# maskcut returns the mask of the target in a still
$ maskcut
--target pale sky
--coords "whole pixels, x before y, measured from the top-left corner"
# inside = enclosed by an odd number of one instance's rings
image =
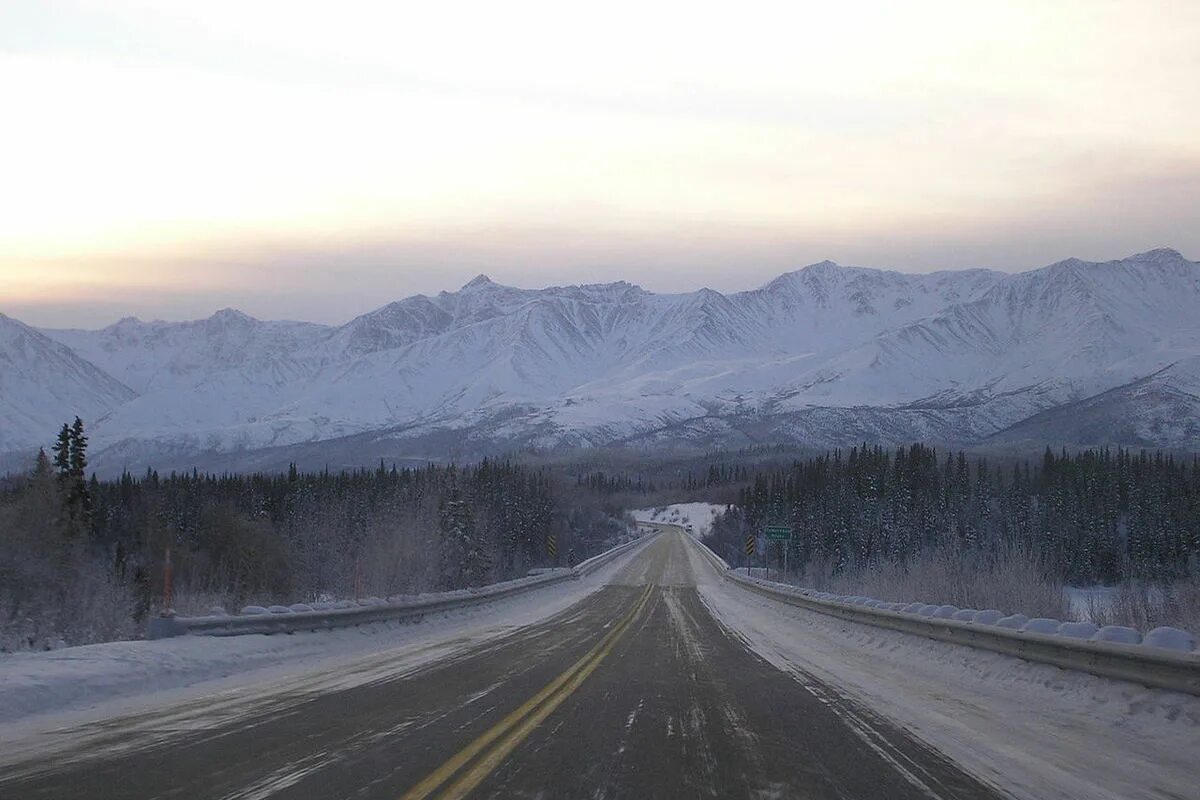
[[[295,2],[131,0],[10,0],[0,5],[0,311],[34,324],[100,326],[123,316],[195,318],[229,305],[260,317],[339,322],[403,296],[456,288],[481,271],[502,282],[530,286],[625,279],[655,290],[750,289],[783,271],[821,260],[915,271],[976,266],[1024,270],[1074,255],[1099,261],[1166,245],[1200,259],[1200,2],[1089,0],[746,2]]]

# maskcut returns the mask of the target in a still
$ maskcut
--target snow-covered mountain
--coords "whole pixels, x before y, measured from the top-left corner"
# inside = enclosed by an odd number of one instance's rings
[[[27,325],[0,313],[0,453],[47,444],[53,439],[62,423],[71,421],[77,415],[90,420],[96,419],[135,397],[135,392],[66,347]]]
[[[1117,442],[1187,448],[1200,447],[1196,426],[1177,416],[1200,403],[1200,266],[1167,249],[1104,263],[1066,261],[1019,275],[977,270],[917,275],[820,263],[783,275],[758,289],[726,295],[706,289],[681,294],[656,294],[627,283],[527,289],[500,286],[481,275],[456,292],[402,299],[339,326],[259,321],[230,309],[193,323],[121,321],[100,331],[32,331],[76,363],[79,408],[91,424],[97,459],[141,464],[165,453],[176,459],[207,453],[241,453],[345,439],[386,443],[399,452],[438,457],[448,445],[471,448],[690,442],[709,447],[789,440],[814,444],[925,439],[970,443],[1028,438],[1079,443]],[[49,389],[34,379],[51,356],[15,350],[5,338],[0,357],[25,364],[0,395],[0,440],[10,447],[46,440],[54,431],[19,409]],[[1101,420],[1133,410],[1139,425],[1105,425]]]
[[[99,331],[71,330],[46,331],[53,337],[141,394],[189,388],[220,372],[238,371],[249,380],[279,384],[310,373],[315,369],[313,347],[325,339],[330,330],[327,326],[298,322],[262,322],[232,309],[224,309],[204,320],[176,323],[159,321],[145,322],[133,317],[123,319]]]

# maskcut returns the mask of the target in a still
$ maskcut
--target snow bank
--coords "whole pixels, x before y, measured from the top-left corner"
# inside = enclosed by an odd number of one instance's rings
[[[1057,633],[1060,625],[1063,624],[1059,620],[1047,618],[1034,618],[1025,623],[1020,630],[1024,632],[1030,632],[1051,635]]]
[[[1110,625],[1100,628],[1095,635],[1096,641],[1102,641],[1133,645],[1140,644],[1143,638],[1140,632],[1135,629],[1130,627]]]
[[[838,595],[771,581],[750,572],[747,568],[736,568],[733,573],[777,591],[830,602],[881,609],[933,619],[945,619],[985,626],[995,626],[1016,631],[1061,636],[1065,638],[1154,647],[1187,653],[1197,650],[1197,638],[1192,633],[1175,628],[1157,628],[1144,636],[1134,629],[1111,625],[1101,629],[1091,622],[1060,621],[1048,618],[1031,619],[1023,614],[1004,615],[1001,611],[992,609],[981,611],[962,609],[952,605],[920,602],[900,603],[886,602],[860,595]]]
[[[1088,640],[1094,639],[1099,631],[1098,627],[1092,623],[1088,622],[1063,622],[1058,628],[1057,633],[1062,636],[1072,638]]]
[[[1006,616],[996,621],[996,626],[1017,630],[1021,630],[1030,619],[1025,615],[1019,613]]]
[[[878,716],[902,727],[965,769],[1018,800],[1085,798],[1089,800],[1156,800],[1165,796],[1196,797],[1196,753],[1200,752],[1200,698],[1140,686],[826,616],[750,592],[732,581],[700,580],[698,590],[707,608],[738,640],[807,687],[816,679],[830,688],[840,706],[858,710],[857,723],[868,726]],[[993,622],[1003,618],[997,609],[979,612]]]
[[[1196,639],[1194,635],[1187,631],[1171,627],[1164,626],[1153,629],[1144,635],[1143,644],[1147,646],[1156,647],[1183,652],[1190,652],[1196,650]]]

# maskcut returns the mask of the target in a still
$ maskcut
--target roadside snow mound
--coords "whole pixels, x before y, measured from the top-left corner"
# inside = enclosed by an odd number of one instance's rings
[[[1021,629],[1022,631],[1038,633],[1050,635],[1057,634],[1062,623],[1058,619],[1044,618],[1036,618],[1028,621]]]
[[[1196,637],[1189,632],[1176,628],[1163,626],[1153,629],[1146,634],[1143,641],[1143,645],[1185,652],[1190,652],[1196,649]]]
[[[1129,627],[1112,625],[1101,627],[1094,638],[1098,641],[1103,641],[1134,645],[1141,644],[1143,638],[1140,632],[1133,628]]]
[[[1058,629],[1058,634],[1067,637],[1087,640],[1094,639],[1098,632],[1098,628],[1095,624],[1088,622],[1063,622]]]

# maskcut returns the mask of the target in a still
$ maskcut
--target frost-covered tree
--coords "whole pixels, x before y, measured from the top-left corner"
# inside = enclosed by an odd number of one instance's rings
[[[1172,579],[1193,574],[1200,561],[1200,461],[1179,461],[1168,455],[1105,450],[1070,453],[1047,450],[1038,464],[1017,463],[1010,469],[997,469],[980,459],[972,466],[964,454],[939,455],[930,447],[916,445],[893,453],[878,447],[853,448],[845,459],[838,451],[792,464],[791,468],[762,470],[739,492],[739,512],[713,527],[712,544],[729,559],[740,564],[743,537],[778,519],[790,519],[793,528],[792,563],[799,567],[814,561],[836,572],[883,562],[902,564],[927,549],[948,548],[957,552],[993,553],[1011,545],[1036,554],[1061,578],[1076,583]]]
[[[453,477],[440,506],[439,514],[441,578],[445,588],[478,585],[484,582],[490,567],[490,562],[483,543],[477,533],[474,515],[457,482]]]
[[[37,587],[82,586],[95,597],[134,597],[124,621],[134,631],[162,596],[163,554],[170,545],[174,567],[176,608],[182,613],[204,613],[212,604],[234,609],[249,602],[288,602],[451,589],[524,575],[529,568],[549,564],[543,542],[553,531],[563,552],[573,547],[581,560],[620,540],[630,529],[601,491],[557,482],[549,472],[496,459],[477,466],[429,466],[405,469],[386,464],[366,470],[306,473],[295,467],[279,474],[207,475],[196,470],[160,475],[153,470],[112,480],[87,479],[83,485],[94,507],[89,515],[69,514],[68,491],[86,468],[86,457],[71,475],[71,425],[67,425],[64,478],[49,458],[38,459],[27,482],[0,482],[0,639],[18,628],[9,642],[45,642],[52,634],[78,644],[116,629],[107,623],[76,631],[63,621],[92,614],[82,595],[65,592],[46,595]],[[48,611],[32,628],[9,621],[35,605]],[[119,609],[124,600],[99,605]],[[20,607],[12,618],[10,600]]]

